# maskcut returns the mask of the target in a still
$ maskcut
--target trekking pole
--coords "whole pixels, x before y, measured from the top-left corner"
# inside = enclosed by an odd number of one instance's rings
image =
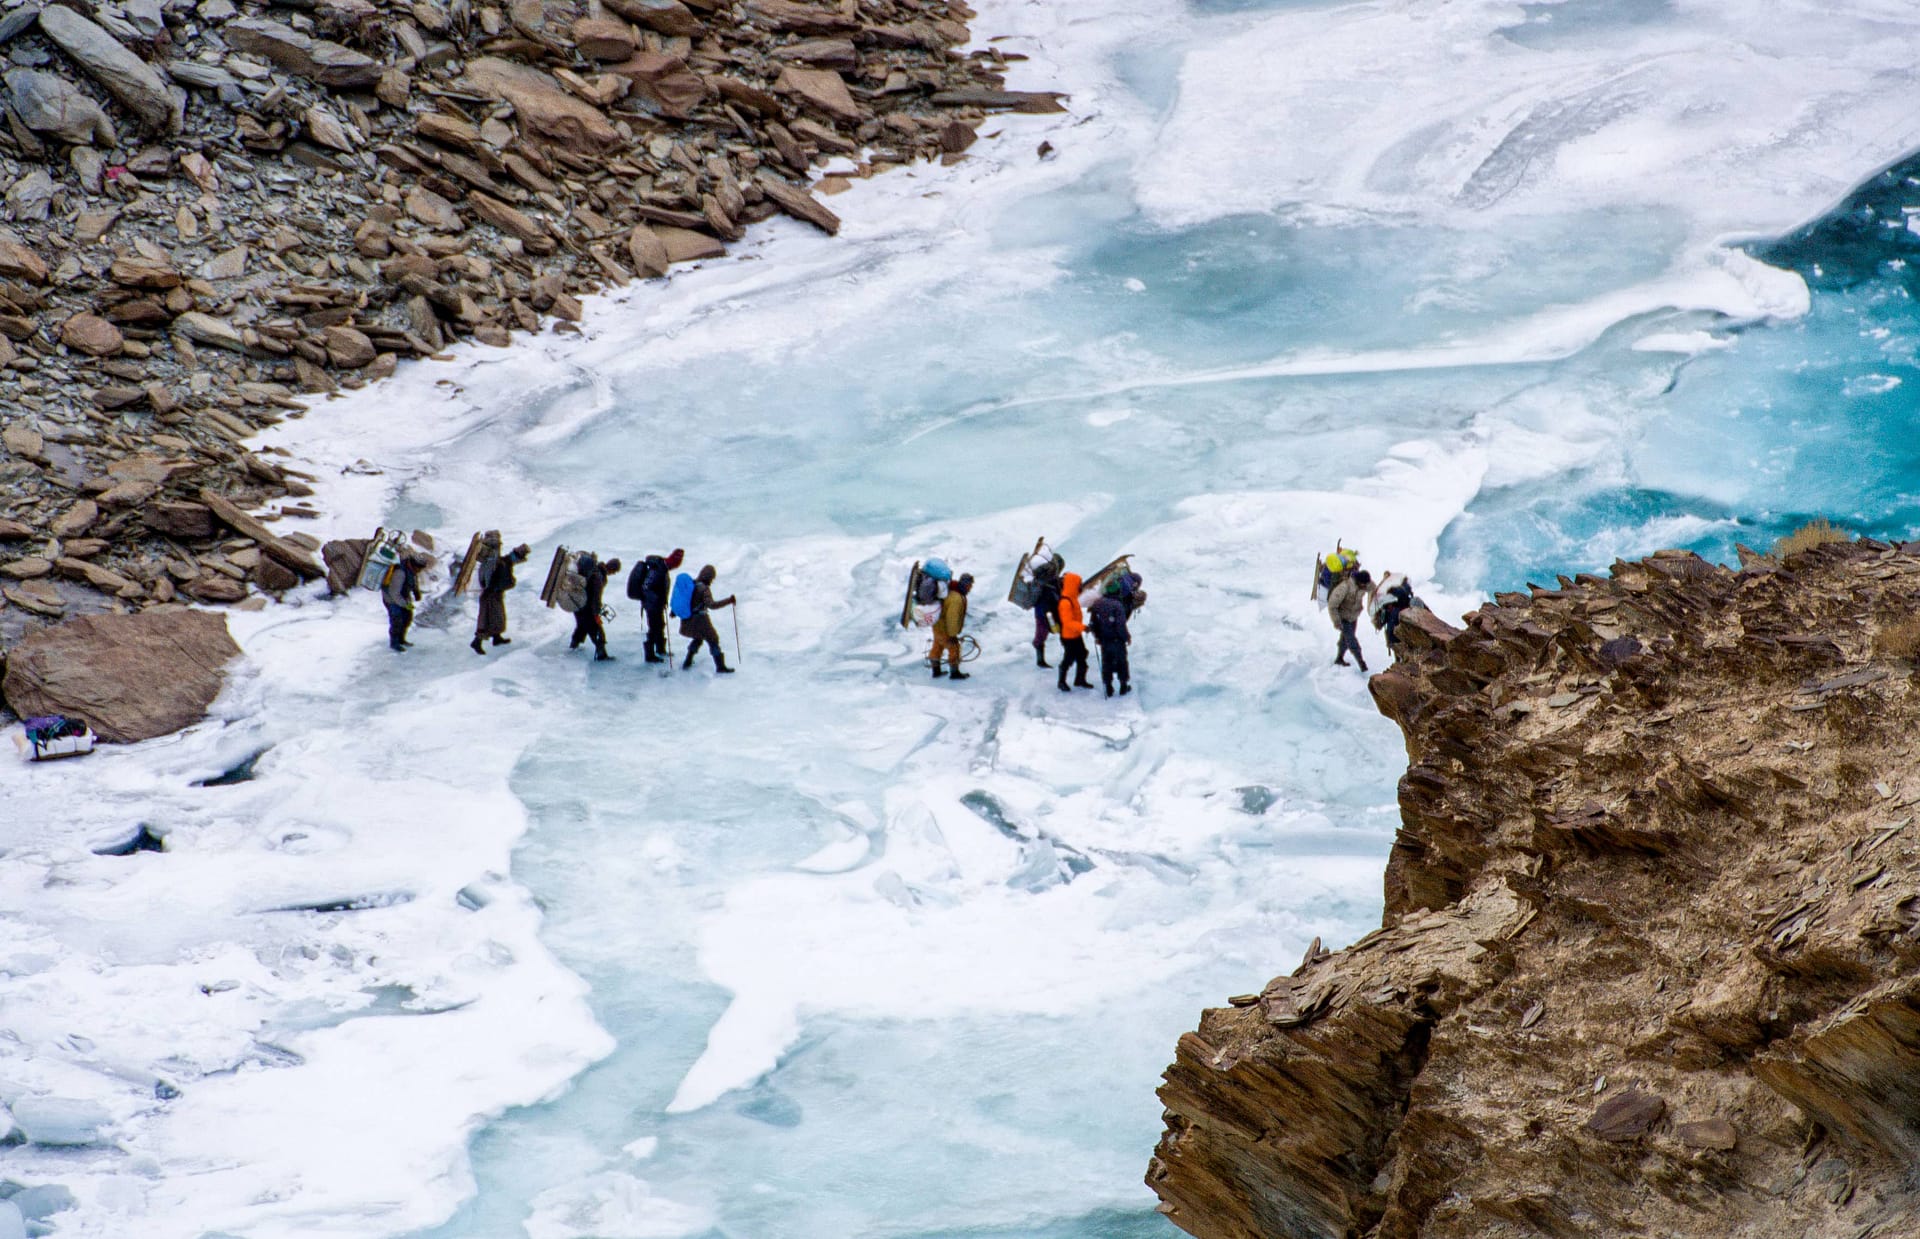
[[[743,665],[743,658],[741,653],[738,618],[739,609],[737,601],[732,608],[736,648],[736,666]]]

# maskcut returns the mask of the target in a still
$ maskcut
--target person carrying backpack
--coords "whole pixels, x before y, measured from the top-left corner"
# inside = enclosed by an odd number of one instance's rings
[[[737,603],[734,594],[716,602],[712,595],[712,586],[718,574],[715,566],[707,565],[702,568],[696,580],[686,618],[681,621],[680,633],[691,641],[680,669],[689,670],[703,642],[709,647],[716,672],[724,675],[736,670],[726,665],[715,628],[709,612],[713,609],[733,606]]]
[[[1366,606],[1368,589],[1371,584],[1371,574],[1363,568],[1348,574],[1334,586],[1327,600],[1329,618],[1340,633],[1335,660],[1336,665],[1347,666],[1346,655],[1350,649],[1363,673],[1368,670],[1357,638],[1356,625]]]
[[[1037,665],[1042,668],[1050,667],[1045,656],[1048,638],[1051,633],[1062,596],[1062,578],[1055,566],[1058,559],[1034,566],[1032,573],[1035,588],[1033,610],[1035,621],[1034,645]]]
[[[483,561],[479,610],[474,638],[470,645],[476,654],[483,655],[487,652],[483,642],[490,639],[494,646],[508,644],[512,640],[505,636],[508,624],[505,597],[517,584],[515,566],[526,561],[531,549],[525,544],[521,544],[508,553],[493,559],[489,567]]]
[[[1408,610],[1426,605],[1414,594],[1410,581],[1401,575],[1382,591],[1375,615],[1375,626],[1383,631],[1390,651],[1398,653],[1397,627],[1403,614]]]
[[[649,663],[661,663],[667,661],[666,616],[671,590],[672,573],[683,561],[684,550],[676,548],[667,556],[649,555],[634,568],[627,585],[628,598],[640,601],[646,617],[647,627],[645,660]]]
[[[1115,696],[1114,683],[1118,678],[1121,696],[1131,692],[1128,650],[1130,635],[1122,582],[1117,575],[1105,583],[1102,596],[1089,611],[1088,620],[1099,647],[1101,662],[1101,674],[1107,698]]]
[[[1059,666],[1058,687],[1061,692],[1072,692],[1068,679],[1069,670],[1077,670],[1074,687],[1092,688],[1088,678],[1089,655],[1085,637],[1086,623],[1079,600],[1082,581],[1077,574],[1067,573],[1062,576],[1057,607],[1059,630],[1062,643],[1062,659]]]
[[[933,678],[940,678],[944,674],[957,681],[971,677],[961,670],[962,653],[959,639],[964,629],[968,612],[968,597],[973,581],[971,574],[964,574],[953,582],[942,604],[940,618],[935,624],[931,658]],[[944,673],[940,664],[943,654],[947,657],[950,669]]]
[[[613,657],[607,652],[607,639],[602,617],[605,589],[609,578],[620,570],[621,562],[617,557],[603,562],[594,557],[587,564],[584,572],[585,592],[583,603],[575,612],[575,626],[568,648],[577,649],[585,641],[591,641],[595,649],[595,661],[614,661]]]
[[[394,652],[402,652],[413,644],[406,639],[414,616],[414,605],[422,596],[418,581],[419,572],[432,564],[431,558],[421,551],[406,550],[390,569],[382,588],[382,595],[389,619],[389,645]]]

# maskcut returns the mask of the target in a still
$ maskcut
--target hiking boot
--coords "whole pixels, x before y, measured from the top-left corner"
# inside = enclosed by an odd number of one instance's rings
[[[1365,673],[1369,670],[1364,661],[1358,661],[1358,669]]]
[[[645,662],[649,664],[655,664],[665,662],[665,659],[649,651],[645,657]]]
[[[1095,687],[1083,674],[1074,680],[1074,687],[1078,688],[1089,689]]]
[[[690,649],[681,665],[681,670],[690,670],[693,659],[693,653]]]
[[[1045,652],[1043,648],[1036,647],[1036,662],[1038,667],[1045,668],[1049,668],[1050,666],[1045,657]]]
[[[1063,678],[1058,681],[1058,690],[1065,693],[1071,693],[1072,689],[1065,679]]]
[[[945,675],[945,671],[940,664],[936,663],[932,665],[932,678],[941,678]]]
[[[1340,666],[1346,666],[1350,665],[1343,656],[1334,659],[1334,664]]]
[[[1119,691],[1119,695],[1124,696],[1129,694],[1132,690],[1130,684],[1123,684]]]
[[[614,657],[604,651],[598,651],[595,655],[595,661],[616,661]]]
[[[511,638],[500,636],[496,636],[491,639],[494,646],[498,646],[511,644]]]
[[[470,644],[470,648],[478,655],[485,655],[486,650],[480,637],[476,637]]]
[[[390,649],[395,652],[405,652],[406,647],[400,643],[390,642]]]
[[[969,674],[959,670],[956,668],[949,673],[949,677],[954,680],[962,680],[971,678]]]
[[[1107,685],[1105,688],[1105,695],[1107,698],[1111,698],[1115,695],[1115,691],[1111,685]]]
[[[730,674],[735,673],[736,669],[721,663],[715,667],[716,674]]]

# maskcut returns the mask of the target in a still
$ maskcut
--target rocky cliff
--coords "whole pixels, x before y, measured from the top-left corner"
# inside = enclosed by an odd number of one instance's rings
[[[1173,1222],[1202,1239],[1651,1235],[1882,1236],[1920,1234],[1920,1207],[1909,1182],[1920,1144],[1920,827],[1916,827],[1920,544],[1824,544],[1777,560],[1746,555],[1738,572],[1674,551],[1525,594],[1502,594],[1455,630],[1424,615],[1398,665],[1371,681],[1378,707],[1404,729],[1410,764],[1398,790],[1403,820],[1387,866],[1384,926],[1341,952],[1310,951],[1298,969],[1214,1011],[1182,1039],[1161,1091],[1167,1126],[1147,1178]]]

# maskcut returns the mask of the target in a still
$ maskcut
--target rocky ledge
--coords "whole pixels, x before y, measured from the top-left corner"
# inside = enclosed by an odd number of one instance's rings
[[[1920,1151],[1920,774],[1917,768],[1920,544],[1824,544],[1777,560],[1744,553],[1738,572],[1674,551],[1525,594],[1502,594],[1455,629],[1422,615],[1406,658],[1371,682],[1378,707],[1404,729],[1410,765],[1400,785],[1402,824],[1387,865],[1384,926],[1341,952],[1311,949],[1297,970],[1204,1016],[1182,1039],[1161,1091],[1167,1127],[1146,1179],[1174,1223],[1204,1239],[1648,1235],[1861,1236],[1914,1234],[1913,1164]]]
[[[0,410],[0,639],[18,636],[24,621],[190,600],[240,604],[321,576],[315,539],[267,524],[313,516],[311,478],[246,442],[259,428],[303,413],[309,397],[363,384],[463,337],[504,346],[513,332],[577,323],[583,293],[719,255],[753,223],[783,212],[831,233],[840,222],[820,197],[848,187],[847,175],[810,180],[815,163],[844,156],[857,176],[922,158],[960,159],[989,111],[1059,111],[1056,95],[1004,91],[1000,52],[958,53],[973,13],[957,0],[305,0],[236,4],[235,0],[9,0],[0,13]]]

